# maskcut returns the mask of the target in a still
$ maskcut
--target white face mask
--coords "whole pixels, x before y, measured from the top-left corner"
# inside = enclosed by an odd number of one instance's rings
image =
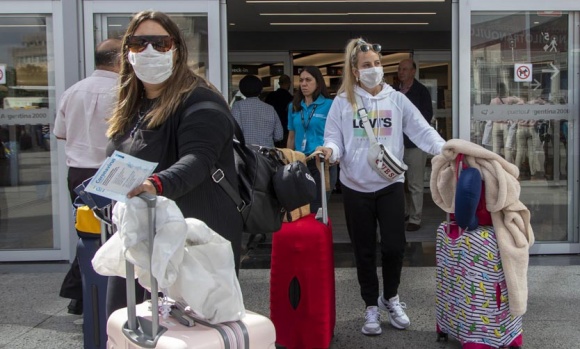
[[[382,82],[384,74],[382,67],[375,67],[359,70],[360,75],[359,78],[360,82],[366,87],[370,89],[374,88]]]
[[[151,44],[148,44],[147,48],[141,52],[136,53],[132,52],[128,52],[128,60],[132,66],[138,78],[143,82],[153,84],[159,84],[164,82],[171,76],[173,69],[173,49],[166,52],[159,52],[153,48]]]

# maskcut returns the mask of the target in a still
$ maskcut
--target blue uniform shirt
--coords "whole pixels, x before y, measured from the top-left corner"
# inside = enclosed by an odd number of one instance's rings
[[[307,107],[304,101],[301,101],[302,111],[293,111],[293,106],[289,105],[288,118],[288,131],[295,131],[295,150],[300,151],[308,155],[315,151],[316,147],[324,145],[324,131],[328,112],[332,104],[332,100],[321,95]],[[303,149],[304,138],[306,141],[306,147]]]

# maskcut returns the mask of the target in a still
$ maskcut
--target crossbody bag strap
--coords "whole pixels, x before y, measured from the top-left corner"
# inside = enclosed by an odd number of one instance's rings
[[[184,114],[188,115],[203,109],[216,110],[222,112],[234,126],[234,133],[237,140],[243,146],[245,146],[245,140],[242,131],[238,124],[230,115],[230,111],[218,103],[211,101],[201,101],[203,102],[198,102],[192,105],[185,110]],[[219,185],[234,202],[239,212],[242,212],[246,206],[246,204],[240,196],[238,191],[234,189],[222,170],[213,165],[210,174],[213,181]]]
[[[377,143],[377,140],[375,136],[369,121],[367,112],[365,107],[360,96],[361,95],[356,94],[355,98],[356,98],[357,110],[357,114],[358,114],[360,119],[362,120],[364,128],[371,143]]]

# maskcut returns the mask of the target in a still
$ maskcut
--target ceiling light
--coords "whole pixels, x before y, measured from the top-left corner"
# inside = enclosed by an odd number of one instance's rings
[[[347,13],[260,13],[261,16],[338,16],[361,15],[436,15],[436,12],[411,13],[411,12],[406,13],[402,12],[394,13],[385,12],[363,13],[359,13],[349,12]]]
[[[382,13],[378,12],[368,13],[363,13],[349,12],[348,15],[435,15],[438,13],[434,12],[386,12]]]
[[[304,4],[307,3],[325,3],[329,2],[338,3],[368,3],[379,2],[398,3],[421,2],[427,2],[425,3],[434,2],[443,2],[446,0],[246,0],[246,3],[252,3],[256,4],[263,3],[300,3]]]
[[[346,16],[349,14],[347,13],[260,13],[260,16]]]
[[[383,22],[377,22],[373,23],[367,22],[356,23],[348,22],[321,23],[317,22],[318,23],[309,23],[303,22],[305,23],[278,22],[280,23],[270,23],[270,25],[275,26],[307,26],[305,25],[314,26],[331,26],[354,25],[359,25],[363,26],[374,25],[381,25],[392,26],[399,25],[403,26],[408,25],[429,25],[429,22],[414,22],[416,23],[411,22],[405,23]]]

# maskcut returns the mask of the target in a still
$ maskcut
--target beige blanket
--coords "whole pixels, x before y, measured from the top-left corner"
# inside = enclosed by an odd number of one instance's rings
[[[508,291],[510,313],[516,316],[523,315],[526,311],[528,294],[527,285],[527,273],[529,258],[529,248],[534,244],[534,236],[530,222],[530,213],[526,206],[520,201],[519,169],[498,155],[474,143],[460,139],[453,139],[446,142],[442,149],[442,153],[432,159],[432,170],[430,182],[432,197],[435,203],[443,210],[450,213],[455,212],[454,203],[456,184],[455,174],[456,170],[455,158],[461,153],[465,154],[465,161],[467,165],[479,170],[485,183],[485,190],[486,206],[491,215],[498,242],[502,264],[504,269]]]

